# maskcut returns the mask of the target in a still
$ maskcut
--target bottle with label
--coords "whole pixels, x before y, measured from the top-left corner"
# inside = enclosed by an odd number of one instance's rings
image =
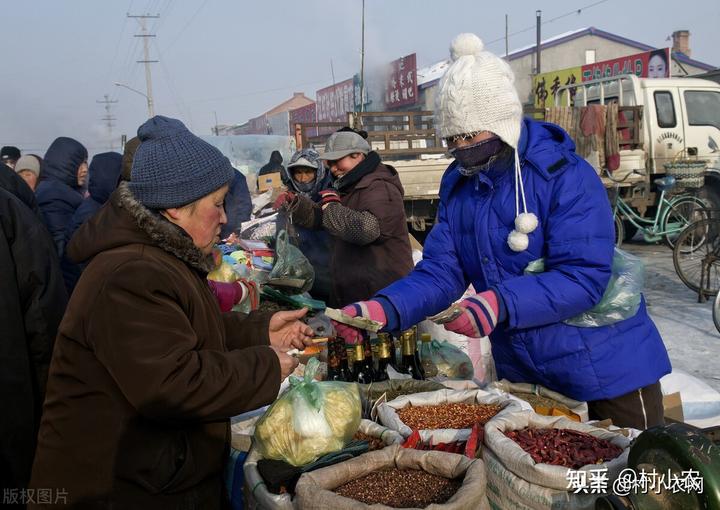
[[[340,359],[337,347],[337,345],[343,341],[336,338],[329,338],[327,345],[328,354],[327,363],[327,381],[333,381],[342,380],[340,377]]]
[[[391,353],[390,351],[391,345],[388,338],[378,336],[378,367],[375,373],[374,381],[378,382],[381,381],[388,380],[389,376],[387,372],[387,368],[391,363]]]
[[[410,374],[414,379],[421,380],[423,379],[421,368],[416,357],[416,354],[414,338],[414,333],[412,329],[404,331],[401,335],[402,362],[404,373]]]
[[[355,345],[354,350],[353,377],[354,381],[360,384],[368,384],[373,381],[374,373],[372,366],[371,360],[368,360],[365,356],[365,349],[363,343],[359,343]]]
[[[421,368],[423,369],[424,375],[427,379],[437,376],[438,370],[436,366],[432,360],[431,341],[432,340],[431,335],[427,333],[423,333],[421,336],[421,350],[420,354],[421,362]]]

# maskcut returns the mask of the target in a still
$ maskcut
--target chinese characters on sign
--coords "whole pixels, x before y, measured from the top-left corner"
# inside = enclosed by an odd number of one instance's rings
[[[415,104],[417,97],[416,54],[414,53],[391,62],[389,66],[389,75],[385,87],[385,103],[387,108],[392,108]]]
[[[351,78],[344,81],[328,87],[321,89],[316,92],[316,109],[318,122],[347,122],[347,112],[354,112],[355,101],[353,79]]]
[[[670,48],[665,48],[641,53],[571,68],[539,74],[533,78],[533,86],[534,104],[536,108],[543,108],[555,106],[563,106],[567,104],[564,97],[555,95],[562,86],[571,85],[596,79],[631,74],[641,78],[665,78],[670,76]],[[576,87],[570,87],[568,91],[570,98],[570,106],[574,106]],[[555,104],[558,99],[560,104]]]

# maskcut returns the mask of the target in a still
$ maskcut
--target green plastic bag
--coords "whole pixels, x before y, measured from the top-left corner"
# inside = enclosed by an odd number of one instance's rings
[[[642,260],[622,250],[615,248],[612,266],[612,274],[607,287],[599,303],[589,310],[564,321],[566,324],[578,327],[598,327],[616,323],[634,316],[640,307],[644,282],[644,266]],[[538,259],[529,263],[525,270],[525,274],[535,274],[544,272],[544,259]]]
[[[265,458],[285,461],[294,466],[302,466],[313,462],[325,454],[341,450],[358,430],[361,418],[361,402],[357,384],[333,381],[315,381],[314,377],[319,365],[318,359],[312,358],[307,364],[303,380],[290,376],[290,388],[272,404],[258,422],[255,429],[254,439],[260,453]]]
[[[431,360],[437,368],[438,372],[437,377],[442,378],[460,380],[472,380],[474,373],[473,365],[471,359],[460,349],[446,340],[440,341],[433,339],[430,343]]]
[[[295,246],[290,242],[287,230],[281,230],[278,234],[275,249],[275,261],[272,269],[269,275],[268,284],[281,289],[290,294],[299,294],[309,291],[313,284],[315,275],[313,266],[303,254],[300,249]]]

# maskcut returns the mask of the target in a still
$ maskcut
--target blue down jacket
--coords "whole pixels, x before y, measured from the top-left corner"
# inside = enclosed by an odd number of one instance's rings
[[[80,165],[89,157],[86,148],[79,142],[69,137],[58,137],[51,145],[46,152],[41,170],[41,178],[36,191],[36,198],[46,226],[54,240],[59,258],[63,257],[65,246],[65,230],[75,211],[79,206],[83,199],[81,187],[77,183],[77,172]]]
[[[528,210],[538,216],[540,225],[530,236],[529,249],[519,253],[511,251],[506,240],[513,227],[515,215],[515,196],[512,161],[470,177],[462,176],[453,162],[442,178],[438,219],[424,245],[424,259],[410,275],[377,293],[389,299],[398,312],[402,329],[407,328],[444,309],[460,297],[470,283],[479,292],[492,288],[499,294],[507,309],[507,318],[490,336],[498,376],[517,382],[538,383],[576,399],[585,401],[614,398],[655,382],[672,369],[661,337],[647,313],[644,301],[634,317],[608,326],[582,329],[561,322],[589,309],[599,302],[610,278],[613,253],[613,222],[605,189],[591,166],[574,153],[574,143],[562,129],[552,124],[525,119],[523,126],[519,151]],[[528,263],[542,257],[546,260],[545,273],[532,275],[522,274]]]

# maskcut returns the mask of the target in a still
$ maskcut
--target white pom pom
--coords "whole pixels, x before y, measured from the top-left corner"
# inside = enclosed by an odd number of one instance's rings
[[[477,55],[483,51],[484,45],[481,39],[473,33],[461,33],[452,42],[450,50],[452,60],[454,61],[463,56],[470,55]]]
[[[529,243],[529,239],[527,235],[523,233],[513,230],[508,236],[507,242],[512,251],[519,252],[525,251],[528,247]]]
[[[534,213],[520,213],[515,219],[515,230],[519,232],[524,234],[528,234],[532,232],[537,228],[538,224],[538,219]]]

